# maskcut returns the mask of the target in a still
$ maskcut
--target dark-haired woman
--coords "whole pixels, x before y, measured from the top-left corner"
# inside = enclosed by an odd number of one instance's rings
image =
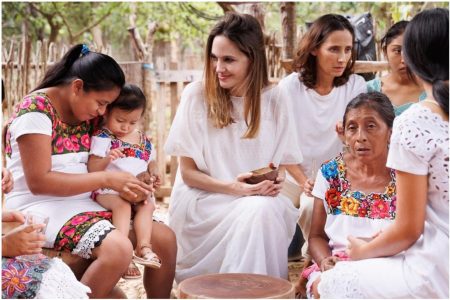
[[[397,213],[393,224],[369,242],[349,235],[348,253],[351,259],[356,261],[339,263],[332,269],[322,274],[318,289],[320,297],[328,298],[449,298],[449,195],[448,191],[449,135],[448,129],[449,81],[449,9],[437,8],[423,11],[415,16],[408,26],[404,34],[403,49],[406,64],[422,83],[427,94],[427,99],[414,105],[395,119],[388,157],[387,166],[396,170],[397,180]]]
[[[279,195],[284,175],[281,171],[276,183],[267,179],[253,186],[243,181],[252,175],[249,171],[273,164],[279,165],[300,163],[302,157],[297,147],[289,144],[294,138],[286,103],[279,88],[269,86],[263,34],[258,21],[252,16],[232,13],[227,15],[215,25],[208,37],[205,60],[205,81],[191,83],[185,89],[165,146],[166,153],[180,157],[180,168],[173,188],[170,205],[170,225],[177,235],[178,249],[176,280],[180,281],[193,276],[208,273],[255,273],[287,278],[287,250],[295,230],[296,209],[286,197]]]
[[[302,164],[289,166],[287,169],[292,176],[296,183],[288,177],[286,184],[286,190],[296,189],[295,198],[300,195],[300,217],[298,222],[306,241],[308,240],[314,199],[311,194],[317,168],[321,163],[334,157],[341,152],[343,145],[336,132],[336,124],[341,120],[348,102],[362,92],[366,92],[366,83],[361,76],[352,74],[355,57],[354,42],[355,36],[353,28],[348,20],[344,16],[333,14],[328,14],[316,19],[300,41],[294,63],[294,72],[279,82],[279,87],[287,93],[297,132],[297,141],[304,158]],[[309,258],[306,242],[302,249],[303,256]]]
[[[347,236],[351,235],[363,238],[371,238],[392,223],[395,217],[396,207],[395,172],[386,166],[389,141],[395,116],[393,107],[390,101],[384,94],[377,92],[361,94],[348,103],[343,119],[344,139],[347,151],[324,163],[317,175],[313,192],[315,198],[309,243],[309,250],[315,263],[303,272],[302,276],[308,279],[307,287],[308,295],[314,295],[315,286],[319,280],[321,272],[331,269],[337,264],[348,259],[346,254]]]
[[[387,95],[394,106],[395,114],[399,115],[412,105],[412,104],[425,99],[427,96],[423,89],[409,69],[405,64],[402,54],[403,35],[409,21],[400,21],[391,26],[381,40],[381,47],[385,57],[389,65],[389,73],[381,78],[376,78],[366,83],[368,91],[376,91],[381,92]]]
[[[6,196],[6,207],[24,212],[30,210],[49,216],[45,247],[71,252],[83,258],[93,260],[79,280],[91,289],[90,298],[107,298],[130,263],[132,256],[132,245],[127,238],[114,229],[111,223],[111,213],[90,199],[90,192],[100,188],[109,188],[118,192],[127,193],[130,198],[137,194],[132,190],[147,193],[152,188],[141,182],[132,174],[124,172],[99,172],[87,173],[87,160],[90,147],[90,136],[94,125],[92,120],[105,113],[106,106],[117,98],[125,81],[124,75],[119,65],[109,56],[91,51],[84,45],[76,45],[58,62],[48,70],[40,84],[18,104],[12,117],[7,124],[5,147],[7,167],[11,170],[15,181],[15,189]],[[159,273],[169,277],[171,271]],[[170,238],[170,230],[166,229],[166,236]],[[167,286],[164,295],[168,296]]]

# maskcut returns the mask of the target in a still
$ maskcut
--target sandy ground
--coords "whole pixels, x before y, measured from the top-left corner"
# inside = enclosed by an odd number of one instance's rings
[[[120,279],[118,285],[126,294],[128,298],[133,299],[145,299],[146,297],[145,290],[142,283],[142,278],[140,279],[128,280]],[[302,261],[294,261],[289,263],[289,279],[292,283],[296,282],[299,276],[299,273],[302,267]],[[165,221],[167,220],[167,212],[168,204],[159,202],[156,204],[160,207],[155,211],[155,216],[160,218]],[[171,298],[176,298],[176,284],[174,281],[174,289],[173,287]],[[137,266],[141,271],[143,275],[143,267],[139,265]]]

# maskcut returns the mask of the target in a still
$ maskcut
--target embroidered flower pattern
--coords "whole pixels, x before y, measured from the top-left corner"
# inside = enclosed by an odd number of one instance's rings
[[[15,119],[27,113],[34,112],[42,113],[48,116],[52,123],[52,155],[83,152],[88,152],[90,148],[90,134],[92,131],[94,120],[83,122],[77,125],[69,125],[61,121],[59,116],[45,93],[33,93],[24,97],[23,101],[16,106],[15,110],[7,124],[7,129],[5,141],[5,152],[10,158],[12,153],[11,142],[11,135],[9,129],[11,122]]]
[[[30,263],[20,262],[13,258],[2,258],[2,298],[6,299],[19,298],[25,298],[29,299],[35,297],[41,283],[43,274],[50,268],[50,259],[46,257]]]
[[[346,169],[342,154],[334,159],[327,162],[322,165],[321,170],[322,174],[331,187],[326,191],[325,198],[327,205],[327,213],[336,215],[341,214],[357,217],[361,217],[373,219],[394,219],[396,214],[396,199],[395,176],[394,170],[391,170],[391,180],[384,193],[371,193],[367,195],[359,191],[351,191],[351,187],[350,183],[345,177]]]
[[[149,161],[152,149],[152,145],[149,139],[144,135],[146,134],[141,133],[141,140],[140,144],[133,144],[125,142],[117,138],[107,129],[103,128],[94,132],[94,136],[105,138],[111,138],[111,149],[122,148],[122,153],[127,157],[133,157],[141,159],[145,161]]]
[[[81,213],[73,217],[64,224],[61,229],[58,233],[55,241],[55,245],[54,249],[58,251],[65,250],[69,252],[76,248],[77,245],[82,236],[88,231],[91,226],[100,221],[104,219],[110,221],[112,220],[112,213],[108,211],[98,211],[94,212],[87,212]]]

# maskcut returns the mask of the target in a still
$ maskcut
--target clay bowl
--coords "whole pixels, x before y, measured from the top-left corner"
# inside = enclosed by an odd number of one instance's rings
[[[269,180],[275,182],[277,177],[278,177],[278,168],[274,167],[272,164],[268,167],[266,167],[258,169],[251,171],[253,175],[245,180],[246,183],[251,184],[256,184],[261,182],[265,180]]]
[[[130,202],[135,203],[140,202],[146,200],[148,196],[144,193],[140,191],[136,190],[135,192],[137,195],[137,197],[132,199],[130,198],[129,194],[123,193],[118,194],[124,199]],[[145,182],[147,184],[151,184],[151,178],[150,174],[146,171],[139,173],[136,177],[141,181]]]

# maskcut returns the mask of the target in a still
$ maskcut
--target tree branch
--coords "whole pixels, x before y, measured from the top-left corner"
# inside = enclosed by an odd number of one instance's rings
[[[77,33],[73,35],[73,39],[75,39],[82,35],[83,33],[88,31],[99,24],[110,15],[114,9],[121,5],[121,4],[119,1],[118,3],[114,3],[116,4],[110,8],[105,14],[96,21],[90,25],[89,25],[82,29]]]

